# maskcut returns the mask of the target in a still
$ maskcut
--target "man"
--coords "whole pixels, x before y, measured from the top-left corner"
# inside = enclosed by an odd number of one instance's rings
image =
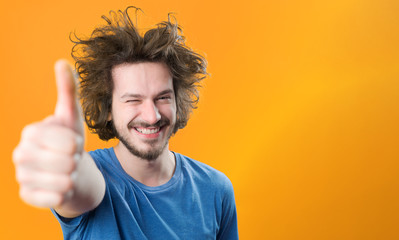
[[[70,67],[63,59],[55,64],[58,95],[55,113],[40,122],[29,125],[23,130],[21,140],[13,155],[21,198],[31,205],[51,208],[61,225],[65,239],[238,239],[236,211],[232,185],[225,175],[201,163],[169,150],[168,139],[186,125],[191,111],[198,100],[197,86],[206,74],[206,62],[204,58],[187,47],[178,26],[169,20],[158,25],[141,36],[129,17],[128,10],[111,13],[111,19],[103,16],[108,25],[96,28],[89,39],[77,39],[72,52],[81,81],[80,90],[83,114],[76,99],[74,78]],[[120,141],[114,148],[102,149],[87,153],[83,149],[84,139],[82,114],[89,128],[105,141],[117,137]]]

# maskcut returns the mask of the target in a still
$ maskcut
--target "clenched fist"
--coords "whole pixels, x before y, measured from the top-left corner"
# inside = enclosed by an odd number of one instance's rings
[[[83,151],[84,139],[83,122],[79,105],[76,95],[75,81],[71,67],[66,61],[60,60],[55,65],[55,70],[58,96],[55,113],[42,121],[28,125],[23,130],[20,142],[13,153],[13,159],[16,169],[16,178],[20,185],[20,197],[29,204],[39,207],[59,208],[61,215],[70,216],[76,216],[98,205],[102,198],[105,187],[103,179],[90,156]]]

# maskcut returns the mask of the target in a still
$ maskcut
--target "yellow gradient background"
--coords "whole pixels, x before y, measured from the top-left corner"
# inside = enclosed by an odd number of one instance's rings
[[[47,0],[25,1],[1,1],[0,65],[1,75],[1,97],[0,139],[2,165],[0,169],[1,198],[0,239],[62,239],[61,227],[49,211],[30,207],[20,200],[11,157],[12,150],[18,143],[21,130],[26,124],[40,120],[53,112],[56,99],[53,65],[57,58],[70,58],[69,32],[76,30],[79,36],[89,35],[95,26],[103,23],[100,16],[112,9],[123,9],[130,4],[143,8],[139,23],[143,28],[167,19],[167,12],[175,12],[178,22],[182,25],[189,45],[207,57],[211,74],[202,90],[199,107],[194,113],[187,127],[173,138],[170,148],[222,170],[232,180],[235,190],[241,239],[329,239],[390,240],[399,239],[399,78],[399,2],[395,0],[341,0],[327,1],[289,0],[277,1],[261,0],[243,1],[211,0],[174,1],[126,0],[53,1]],[[86,150],[111,146],[116,142],[102,143],[94,135],[87,135]]]

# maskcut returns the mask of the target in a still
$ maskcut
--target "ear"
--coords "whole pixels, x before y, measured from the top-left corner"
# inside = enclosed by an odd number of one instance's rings
[[[107,120],[108,122],[112,120],[112,115],[110,111],[108,114]]]

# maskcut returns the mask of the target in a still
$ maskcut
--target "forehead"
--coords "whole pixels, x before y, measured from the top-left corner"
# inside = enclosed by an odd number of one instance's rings
[[[114,85],[114,94],[122,94],[128,92],[139,94],[156,94],[159,92],[169,89],[173,90],[173,79],[171,75],[170,71],[168,67],[165,63],[155,62],[143,62],[139,63],[126,63],[115,66],[112,70],[112,77]]]

